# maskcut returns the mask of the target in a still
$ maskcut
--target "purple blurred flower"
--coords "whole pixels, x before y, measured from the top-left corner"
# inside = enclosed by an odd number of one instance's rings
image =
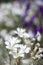
[[[38,32],[42,33],[43,31],[43,27],[42,26],[34,25],[34,27],[29,29],[30,34],[33,36],[37,34],[37,32]]]
[[[40,33],[43,32],[43,27],[41,26],[36,25],[37,32],[38,30]]]
[[[29,10],[31,3],[32,2],[27,2],[26,7],[25,14],[23,18],[23,27],[28,27],[29,25],[29,28],[32,23],[34,24],[33,26],[34,26],[33,30],[34,28],[34,33],[37,34],[37,31],[42,32],[43,32],[43,27],[38,25],[35,25],[34,23],[34,20],[38,13],[39,15],[40,11],[42,15],[43,13],[43,6],[42,5],[38,5],[40,4],[36,2],[37,3],[36,7],[38,7],[38,8],[34,15],[31,15],[33,16],[29,19],[31,20],[26,21],[25,18],[27,15],[27,11]],[[36,0],[36,1],[37,1],[38,0]],[[40,22],[39,21],[39,23],[40,23]]]
[[[33,23],[35,16],[32,16],[32,17],[28,22],[24,21],[23,23],[23,27],[25,27],[29,26]]]
[[[43,6],[39,6],[39,11],[43,16]]]
[[[39,13],[40,11],[42,15],[43,13],[43,0],[35,0],[35,2],[39,9]]]
[[[32,38],[33,36],[34,38],[35,32],[34,34],[34,29],[32,28],[30,28],[28,32]]]
[[[26,9],[25,14],[27,12],[30,7],[31,2],[27,1],[26,4]]]
[[[24,21],[26,16],[27,16],[27,12],[30,7],[30,3],[31,4],[29,1],[24,4],[26,4],[26,8],[25,13],[23,17],[23,21]]]
[[[23,21],[23,27],[27,27],[31,25],[33,22],[34,24],[34,20],[38,13],[37,11],[30,19],[29,21]]]
[[[26,21],[25,18],[27,17],[27,13],[30,7],[31,5],[32,7],[31,3],[32,4],[31,2],[27,2],[26,10],[25,11],[25,15],[23,17],[23,27],[26,27],[30,25],[34,22],[34,18],[35,18],[38,12],[37,8],[35,12],[30,18],[30,20]],[[37,7],[37,6],[36,5],[36,7]]]

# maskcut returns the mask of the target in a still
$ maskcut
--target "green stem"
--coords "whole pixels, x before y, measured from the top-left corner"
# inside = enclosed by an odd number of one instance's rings
[[[12,62],[11,57],[11,56],[9,54],[10,65],[12,65],[11,60]]]
[[[16,65],[20,65],[20,58],[17,58],[16,61]]]

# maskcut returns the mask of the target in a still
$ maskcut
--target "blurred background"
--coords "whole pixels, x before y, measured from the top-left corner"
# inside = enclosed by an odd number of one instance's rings
[[[6,64],[6,60],[8,64],[10,62],[8,60],[9,58],[5,48],[5,45],[2,43],[4,43],[4,39],[7,34],[13,34],[12,31],[18,27],[22,27],[27,29],[28,30],[33,30],[31,31],[35,34],[34,35],[38,32],[36,31],[40,32],[40,33],[42,36],[40,43],[42,48],[43,48],[43,0],[0,0],[0,65],[9,65],[7,64]],[[43,65],[43,58],[41,58],[38,62],[33,65]],[[26,65],[24,64],[28,65],[29,64],[27,64],[23,61],[25,63],[21,65]],[[27,59],[26,62],[28,61]],[[8,59],[6,59],[7,57]],[[4,54],[4,52],[5,52],[5,53]],[[43,55],[43,52],[42,53]]]

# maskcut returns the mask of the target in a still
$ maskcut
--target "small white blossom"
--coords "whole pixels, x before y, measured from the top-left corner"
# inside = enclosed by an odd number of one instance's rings
[[[28,47],[25,45],[19,44],[21,45],[17,44],[14,46],[14,49],[8,53],[11,54],[14,58],[23,57],[24,57],[25,53],[29,53],[30,49],[30,47]],[[17,45],[17,46],[16,47],[16,45]]]
[[[23,52],[24,53],[30,53],[28,52],[32,49],[31,48],[26,46],[27,45],[21,45],[21,47],[19,48],[21,48],[19,53]]]
[[[30,38],[30,37],[29,33],[24,32],[26,33],[23,34],[23,38],[26,38],[24,39],[29,38]]]
[[[34,38],[34,33],[30,30],[29,29],[28,34],[30,38]]]
[[[11,37],[5,41],[6,47],[7,49],[11,49],[11,51],[14,47],[14,45],[21,42],[21,40],[16,37]]]
[[[24,57],[24,53],[22,51],[20,54],[20,50],[17,54],[17,52],[13,54],[13,57],[16,58],[20,57]]]
[[[41,35],[38,31],[36,35],[37,41],[41,41]]]
[[[27,31],[26,30],[22,28],[16,28],[18,29],[14,31],[14,34],[17,34],[19,37],[24,38],[29,38],[29,34],[25,32]]]
[[[31,49],[32,48],[28,47],[25,49],[25,53],[29,53]]]
[[[18,36],[23,37],[23,33],[24,34],[26,30],[22,28],[17,28],[17,30],[13,32],[16,34],[18,34]]]

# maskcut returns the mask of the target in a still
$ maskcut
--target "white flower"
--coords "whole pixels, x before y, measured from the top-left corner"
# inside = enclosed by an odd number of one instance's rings
[[[13,55],[14,58],[23,57],[24,57],[24,54],[22,53],[17,53]]]
[[[13,47],[14,48],[10,51],[9,52],[10,55],[13,55],[17,53],[17,48]]]
[[[37,41],[41,41],[41,35],[38,31],[36,35]]]
[[[6,47],[8,49],[12,50],[14,47],[14,45],[21,42],[21,40],[16,37],[11,37],[5,41]]]
[[[22,49],[20,47],[23,45],[16,44],[14,47],[14,49],[8,53],[11,55],[15,58],[22,57],[24,57],[24,52],[20,50]]]
[[[34,34],[31,29],[28,31],[28,34],[30,38],[34,38]]]
[[[29,53],[30,49],[30,47],[28,47],[25,45],[20,44],[16,44],[14,47],[14,49],[8,53],[11,54],[14,58],[23,57],[24,57],[25,53]]]
[[[24,38],[29,38],[29,34],[25,32],[27,31],[26,30],[22,28],[16,28],[18,29],[13,32],[13,33],[18,35],[19,37]]]
[[[28,52],[32,49],[31,48],[26,46],[27,45],[22,45],[21,44],[19,53],[30,53]]]
[[[26,30],[22,28],[17,28],[17,30],[13,32],[16,34],[18,34],[18,36],[23,37],[23,33],[24,34]]]
[[[23,34],[23,38],[26,38],[24,39],[29,38],[30,38],[30,37],[29,33],[24,32],[26,33]]]
[[[28,47],[25,49],[25,53],[29,53],[31,49],[32,48]]]

